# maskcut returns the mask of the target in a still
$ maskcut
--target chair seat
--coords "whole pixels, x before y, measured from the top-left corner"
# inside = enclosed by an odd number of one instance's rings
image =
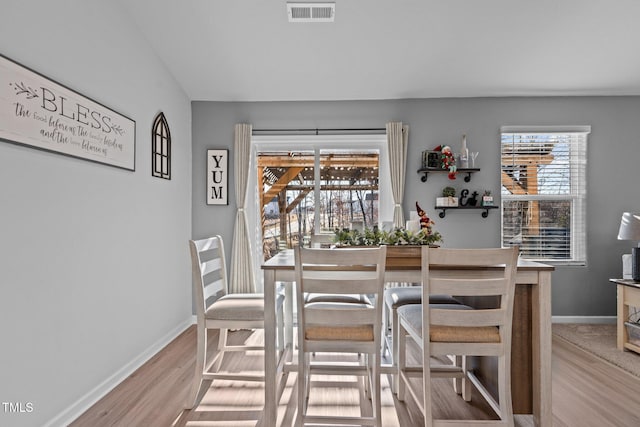
[[[393,309],[396,309],[401,306],[408,304],[420,304],[422,301],[422,286],[408,286],[406,287],[395,287],[387,289],[384,291],[385,304]],[[450,295],[429,295],[429,304],[460,304],[460,302]]]
[[[500,342],[499,328],[493,326],[477,327],[462,327],[430,325],[430,342],[460,342],[483,343],[495,343]],[[404,319],[408,326],[412,329],[420,336],[422,336],[422,306],[419,304],[412,304],[403,306],[398,308],[398,317]],[[460,310],[473,310],[473,308],[462,304],[430,304],[430,308]]]
[[[369,342],[374,340],[374,330],[370,325],[337,327],[313,326],[309,325],[306,330],[305,338],[309,340],[328,341],[332,341],[336,340],[341,341],[346,341]]]
[[[253,293],[241,294],[227,294],[221,297],[210,306],[205,313],[205,318],[211,320],[239,320],[243,321],[264,320],[264,296],[260,293]],[[284,295],[278,295],[276,302],[277,306],[281,305],[284,299]]]
[[[345,310],[363,308],[373,308],[373,305],[369,302],[359,302],[357,303],[345,302],[330,300],[332,301],[328,301],[310,302],[305,304],[305,308],[308,310],[321,309],[325,310],[328,309],[340,309]]]
[[[334,326],[328,327],[321,325],[308,325],[306,329],[305,338],[311,340],[339,340],[362,341],[373,341],[374,335],[374,331],[371,325],[361,325],[338,327]],[[373,309],[375,307],[370,303],[361,303],[350,301],[340,302],[342,301],[327,301],[325,302],[314,302],[305,304],[307,311],[332,309],[345,310],[364,308],[369,308]]]
[[[353,303],[362,303],[371,304],[371,302],[366,295],[352,294],[332,294],[310,293],[305,296],[305,303],[326,302]]]

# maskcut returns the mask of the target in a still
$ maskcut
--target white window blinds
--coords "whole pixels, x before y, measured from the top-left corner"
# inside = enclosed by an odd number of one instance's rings
[[[591,127],[558,128],[518,127],[501,127],[501,166],[502,246],[520,245],[522,258],[553,263],[585,264],[586,260],[586,158],[587,138]]]

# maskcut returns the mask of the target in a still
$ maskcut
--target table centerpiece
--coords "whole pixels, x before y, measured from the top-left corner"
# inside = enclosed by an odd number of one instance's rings
[[[387,266],[394,268],[411,267],[420,266],[421,246],[439,247],[439,243],[443,241],[441,234],[432,228],[434,222],[424,215],[420,222],[422,227],[416,231],[410,230],[400,227],[395,228],[389,231],[381,230],[375,225],[372,229],[366,228],[362,231],[355,229],[335,229],[334,243],[336,248],[345,247],[372,246],[387,245]]]

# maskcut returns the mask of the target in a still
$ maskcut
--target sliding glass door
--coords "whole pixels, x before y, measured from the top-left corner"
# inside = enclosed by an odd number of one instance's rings
[[[309,246],[312,234],[332,233],[336,229],[355,227],[369,228],[378,223],[379,211],[379,150],[347,149],[317,149],[313,151],[262,151],[257,154],[257,176],[263,178],[257,182],[262,182],[260,198],[264,259],[268,259],[280,250],[300,245]]]
[[[257,260],[256,267],[282,250],[292,248],[298,245],[309,246],[313,234],[333,234],[336,229],[357,227],[370,228],[393,218],[386,139],[386,135],[336,135],[314,136],[256,136],[252,137],[255,177],[250,177],[250,184],[256,189],[255,198],[249,225],[256,235],[254,252]],[[258,271],[257,277],[263,276]]]

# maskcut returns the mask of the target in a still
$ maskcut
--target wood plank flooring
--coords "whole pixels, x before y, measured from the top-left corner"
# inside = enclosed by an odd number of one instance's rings
[[[71,426],[75,427],[128,426],[212,426],[260,426],[264,390],[261,383],[216,381],[210,387],[197,407],[190,411],[183,409],[186,394],[193,377],[195,342],[195,327],[190,327],[165,348],[77,419]],[[556,427],[615,427],[640,426],[640,379],[625,372],[554,336],[553,343],[553,420]],[[310,412],[332,414],[338,413],[357,414],[361,406],[366,407],[359,381],[355,377],[345,380],[340,377],[314,377],[312,393],[310,397]],[[435,405],[436,416],[468,418],[493,418],[493,414],[479,396],[474,394],[472,404],[467,404],[453,392],[447,379],[433,385],[437,398]],[[390,391],[388,378],[384,377],[382,383],[383,426],[388,427],[408,427],[422,425],[422,418],[412,401],[399,402]],[[296,376],[293,372],[288,377],[286,387],[279,405],[278,426],[261,426],[266,427],[290,426],[295,418],[296,406],[295,400]],[[229,356],[223,363],[224,368],[235,371],[257,371],[261,369],[262,352],[253,352],[245,357]],[[262,337],[261,332],[238,331],[232,333],[233,340],[259,342]],[[523,427],[533,426],[531,416],[516,416],[516,426]],[[218,332],[212,331],[210,339],[215,339]]]

